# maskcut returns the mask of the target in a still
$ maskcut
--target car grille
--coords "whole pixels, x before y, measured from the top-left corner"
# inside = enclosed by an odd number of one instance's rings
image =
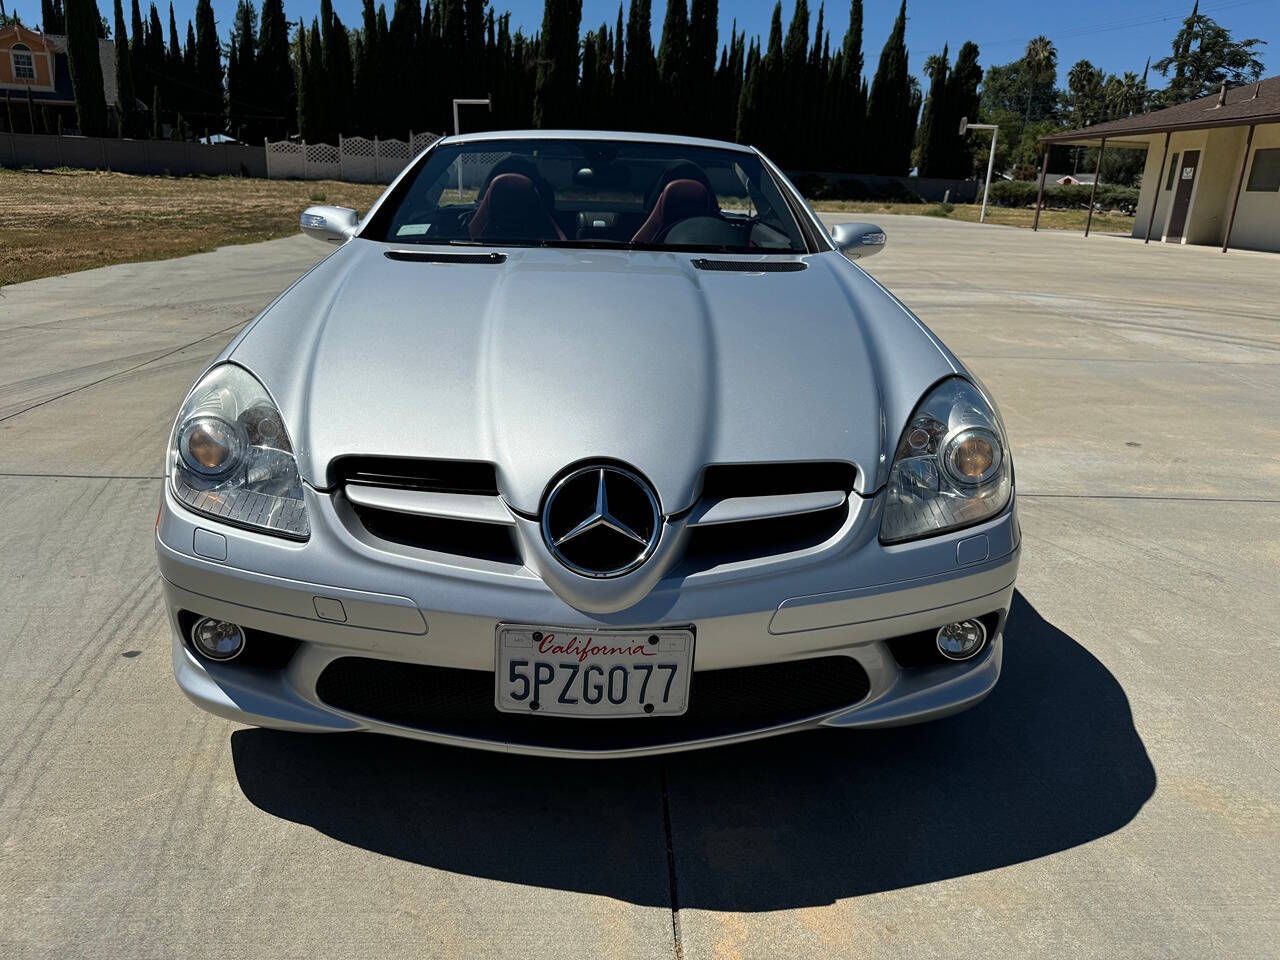
[[[847,497],[851,497],[857,473],[853,464],[834,461],[710,465],[703,473],[700,505],[723,501],[835,492],[838,505],[816,511],[764,516],[740,521],[691,526],[684,554],[671,573],[682,577],[725,564],[786,554],[824,544],[842,529],[851,511]],[[461,557],[517,565],[524,563],[512,525],[482,522],[463,516],[423,516],[379,506],[352,503],[352,515],[368,534],[386,542]],[[357,486],[488,498],[498,503],[496,473],[492,463],[365,456],[335,459],[329,470],[330,485],[340,488]]]
[[[393,543],[458,556],[518,565],[523,563],[511,527],[458,519],[407,515],[396,511],[352,505],[353,512],[364,528],[374,537]]]
[[[479,522],[463,518],[414,515],[395,510],[352,503],[351,508],[355,518],[371,536],[388,542],[451,555],[517,565],[522,563],[512,528],[508,525]],[[498,495],[495,470],[492,464],[479,462],[366,456],[339,458],[330,465],[329,475],[331,485],[345,488],[350,485],[443,494],[462,494],[496,499]]]
[[[848,500],[836,507],[811,513],[778,516],[692,528],[678,573],[686,575],[723,564],[785,554],[812,547],[827,541],[841,529],[849,514]],[[704,501],[837,491],[851,495],[856,477],[856,469],[852,464],[835,461],[714,465],[705,470],[701,497]]]
[[[536,747],[601,751],[669,745],[762,730],[833,713],[862,701],[870,690],[869,676],[857,661],[847,656],[830,656],[766,665],[694,672],[692,676],[687,713],[678,717],[579,719],[502,713],[494,705],[494,673],[344,656],[330,663],[319,676],[316,695],[330,707],[377,721],[436,733]]]
[[[374,456],[348,456],[338,458],[331,462],[329,469],[329,486],[339,486],[349,483],[361,483],[386,487],[452,493],[467,493],[494,496],[498,495],[495,467],[491,464],[477,461],[443,460]]]

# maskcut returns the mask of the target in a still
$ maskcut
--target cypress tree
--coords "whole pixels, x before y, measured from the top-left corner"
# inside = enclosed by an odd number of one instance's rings
[[[901,2],[900,10],[884,48],[870,90],[867,111],[867,141],[871,149],[866,159],[869,172],[896,175],[907,175],[910,165],[911,138],[915,125],[915,116],[910,114],[912,97],[905,36],[905,0]]]
[[[579,110],[582,126],[592,128],[599,126],[598,116],[603,104],[603,96],[598,87],[598,63],[600,55],[596,31],[588,31],[582,42],[582,57],[581,80],[578,100]]]
[[[825,5],[820,3],[813,41],[802,79],[803,95],[799,102],[802,125],[797,143],[800,154],[796,164],[809,169],[826,167],[825,135],[833,119],[825,114],[828,105],[825,98],[827,70],[829,65],[829,52],[824,51],[825,29]]]
[[[41,20],[43,33],[51,34],[64,34],[66,30],[65,16],[61,0],[42,0],[41,7],[42,13]]]
[[[932,56],[926,61],[925,72],[930,79],[929,93],[924,105],[917,134],[917,164],[919,176],[939,177],[947,164],[946,153],[957,132],[946,128],[951,112],[949,47],[945,44],[941,56]]]
[[[236,12],[234,27],[239,57],[239,64],[244,92],[252,100],[258,90],[256,33],[258,29],[258,19],[257,12],[251,0],[240,0]]]
[[[640,130],[652,129],[657,118],[653,102],[654,93],[657,86],[657,71],[651,36],[651,0],[631,0],[626,30],[625,63],[626,110],[629,117],[631,129]]]
[[[292,125],[290,118],[294,111],[294,79],[289,50],[289,28],[284,13],[282,0],[263,0],[257,46],[258,58],[258,88],[255,92],[255,99],[271,119],[263,121],[263,134],[279,139],[287,134]]]
[[[163,130],[161,116],[161,91],[158,85],[153,88],[152,117],[152,130],[151,135],[153,139],[161,139]]]
[[[107,111],[98,45],[98,37],[101,19],[94,0],[67,0],[65,11],[67,34],[67,52],[77,112],[78,123],[81,134],[87,136],[104,136],[109,132]]]
[[[302,139],[307,140],[313,137],[311,92],[313,86],[308,48],[307,32],[304,25],[300,24],[297,37],[297,62],[298,66],[297,81],[297,125]]]
[[[167,61],[170,68],[181,61],[181,51],[178,36],[176,21],[172,0],[169,2],[169,37],[167,55]]]
[[[323,64],[323,86],[319,88],[325,100],[325,122],[320,133],[329,142],[337,143],[337,137],[351,131],[343,129],[350,116],[349,104],[353,81],[353,68],[351,57],[349,33],[333,9],[331,0],[320,0],[320,34],[322,49],[321,60]],[[413,44],[404,67],[411,69],[413,65],[413,50],[416,45],[416,25],[418,9],[415,0],[411,5],[414,12],[415,27],[412,32]]]
[[[782,114],[793,106],[784,100],[782,89],[783,65],[783,35],[781,15],[781,0],[775,4],[772,16],[768,44],[758,64],[755,114],[753,122],[753,143],[773,155],[777,155],[779,146],[782,142],[784,125]]]
[[[395,0],[389,30],[389,61],[381,67],[388,72],[391,100],[397,107],[393,120],[403,129],[420,121],[426,107],[416,102],[419,77],[418,55],[423,46],[421,11],[416,0]],[[460,65],[462,61],[456,58],[462,53],[460,48],[454,52],[453,62]],[[461,78],[458,73],[449,73],[455,83]],[[459,17],[459,26],[464,21]]]
[[[620,1],[613,38],[612,63],[612,82],[611,87],[613,99],[613,107],[616,112],[618,107],[625,102],[625,88],[624,71],[625,67],[623,6]],[[612,128],[621,129],[624,125],[616,115]]]
[[[212,124],[219,126],[223,113],[223,69],[220,46],[213,11],[210,0],[198,0],[195,13],[196,40],[195,49],[195,62],[196,82],[200,92],[199,115],[197,119],[203,128]]]
[[[737,141],[744,144],[754,144],[757,138],[757,126],[760,107],[760,54],[758,41],[753,38],[745,58],[744,77],[739,100],[736,136]]]
[[[571,125],[578,75],[578,58],[582,0],[547,0],[540,39],[541,47],[534,87],[533,126],[541,128]]]
[[[172,109],[179,110],[185,103],[186,92],[181,47],[179,41],[175,15],[172,0],[169,2],[169,38],[164,67],[166,75],[169,79],[170,87],[169,103]]]
[[[969,177],[973,171],[973,157],[974,143],[972,138],[958,136],[960,119],[964,116],[976,121],[979,111],[979,97],[978,90],[984,72],[978,62],[979,48],[973,42],[967,41],[960,47],[949,84],[949,112],[944,128],[957,135],[951,140],[951,148],[947,153],[942,175],[953,178]]]
[[[840,63],[833,73],[835,123],[833,127],[834,153],[832,165],[836,170],[861,170],[866,156],[864,139],[866,116],[866,90],[863,79],[864,59],[862,47],[863,17],[863,0],[852,0],[849,21],[838,58]]]
[[[808,132],[804,127],[804,107],[806,68],[808,57],[809,16],[807,0],[797,0],[782,49],[781,76],[778,94],[774,101],[774,140],[771,148],[779,161],[789,166],[799,165],[802,151],[801,140]]]
[[[702,129],[716,120],[711,114],[715,81],[718,40],[718,0],[691,0],[689,18],[688,73],[691,95],[696,98],[699,109],[693,115]]]
[[[689,24],[685,0],[668,0],[660,41],[657,60],[657,69],[660,88],[660,100],[665,106],[663,127],[665,132],[687,132],[690,119],[688,108],[688,60]]]
[[[745,34],[736,33],[736,19],[733,24],[727,53],[726,70],[717,107],[719,115],[719,136],[727,140],[733,140],[737,135],[737,121],[744,76],[746,52],[746,39]]]
[[[473,96],[459,91],[459,82],[463,78],[465,66],[463,60],[466,39],[465,12],[463,0],[441,0],[438,17],[440,33],[440,77],[446,81],[446,94],[442,99],[442,118],[448,125],[448,132],[452,132],[452,119],[449,101],[454,97]]]
[[[197,81],[196,64],[196,39],[194,29],[190,19],[187,24],[186,39],[183,50],[183,77],[189,89],[184,96],[184,103],[199,109],[199,95],[195,87]]]
[[[126,31],[122,4],[121,0],[114,0],[114,11],[115,61],[117,81],[118,99],[116,106],[118,119],[118,130],[124,135],[130,133],[129,113],[134,103],[134,92],[129,39]]]
[[[373,0],[363,0],[360,35],[358,39],[354,69],[357,128],[366,136],[377,135],[381,130],[379,76],[379,56],[377,15]]]
[[[487,78],[483,75],[484,57],[484,14],[485,0],[464,0],[464,72],[461,78],[468,92],[464,92],[460,96],[475,97],[482,95],[483,85]],[[575,34],[575,47],[577,38]]]
[[[396,111],[396,105],[391,95],[385,71],[377,87],[384,95],[377,114],[381,133],[387,135],[395,132],[389,121]],[[387,51],[392,50],[392,42],[385,4],[379,3],[377,15],[378,48],[385,58]],[[430,63],[426,65],[427,70],[435,69],[434,65]]]
[[[305,41],[308,46],[308,58],[309,62],[308,85],[310,131],[308,138],[316,141],[328,139],[330,135],[331,123],[331,106],[326,95],[328,87],[319,20],[314,17]]]
[[[163,29],[157,8],[153,2],[150,7],[145,40],[146,70],[152,86],[160,88],[163,95],[167,93],[169,83],[165,66],[165,49]]]
[[[133,74],[133,84],[136,94],[145,103],[151,100],[151,89],[154,83],[147,69],[145,27],[138,0],[132,0],[130,44],[130,61]]]

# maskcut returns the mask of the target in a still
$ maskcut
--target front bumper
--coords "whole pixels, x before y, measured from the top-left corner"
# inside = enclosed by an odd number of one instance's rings
[[[240,530],[191,513],[175,501],[166,486],[155,542],[172,628],[174,673],[183,692],[204,709],[230,719],[261,726],[321,732],[367,730],[486,749],[563,756],[627,756],[711,746],[813,727],[877,727],[924,721],[966,709],[988,694],[1000,676],[1004,616],[983,653],[964,663],[905,668],[891,654],[887,640],[930,630],[950,622],[1009,610],[1021,549],[1015,500],[1001,516],[977,527],[909,544],[886,547],[878,543],[879,499],[857,502],[843,531],[828,544],[796,554],[662,581],[643,601],[617,614],[587,615],[569,605],[526,568],[407,555],[350,534],[340,496],[306,489],[312,536],[305,544]],[[637,747],[579,749],[574,746],[527,743],[400,725],[334,708],[316,694],[317,680],[333,661],[349,656],[493,673],[495,628],[499,622],[533,623],[590,629],[690,624],[696,627],[695,673],[837,655],[854,658],[866,673],[870,690],[855,703],[779,724]],[[280,670],[206,661],[189,650],[178,620],[182,611],[221,619],[300,641],[296,652]],[[210,534],[224,544],[209,551]]]

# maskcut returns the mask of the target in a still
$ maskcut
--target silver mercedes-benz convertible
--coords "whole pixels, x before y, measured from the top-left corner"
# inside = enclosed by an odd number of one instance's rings
[[[614,757],[715,745],[815,727],[870,728],[934,719],[976,704],[997,683],[1020,546],[1011,454],[992,396],[907,308],[851,261],[883,249],[885,234],[867,223],[825,228],[777,167],[749,146],[672,136],[538,131],[446,137],[415,159],[363,217],[337,207],[310,207],[300,227],[337,248],[263,311],[224,349],[183,400],[171,435],[156,545],[172,627],[174,672],[183,691],[202,708],[240,722],[301,731],[376,731],[472,747],[554,755]]]

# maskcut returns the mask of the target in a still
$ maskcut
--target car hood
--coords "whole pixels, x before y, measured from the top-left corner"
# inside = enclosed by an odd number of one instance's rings
[[[330,460],[354,454],[473,460],[495,463],[501,493],[515,510],[535,514],[549,482],[570,465],[590,458],[623,461],[650,478],[666,514],[679,513],[694,504],[703,467],[713,463],[836,460],[855,463],[860,494],[881,487],[902,426],[927,387],[958,368],[955,360],[905,308],[837,252],[804,257],[805,269],[793,272],[751,273],[698,270],[688,253],[509,248],[502,263],[423,263],[389,258],[391,245],[356,239],[343,246],[294,285],[233,343],[225,354],[254,373],[275,398],[288,425],[304,479],[325,488]]]

